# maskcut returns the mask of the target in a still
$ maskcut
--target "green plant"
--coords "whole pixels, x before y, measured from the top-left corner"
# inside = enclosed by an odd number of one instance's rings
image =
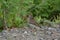
[[[13,27],[22,27],[26,25],[27,25],[27,21],[28,17],[26,17],[30,15],[30,13],[31,13],[34,19],[38,24],[43,23],[44,20],[48,20],[54,22],[60,22],[60,21],[57,20],[60,20],[59,16],[60,18],[60,0],[0,0],[0,26],[2,29],[2,25],[4,28]]]

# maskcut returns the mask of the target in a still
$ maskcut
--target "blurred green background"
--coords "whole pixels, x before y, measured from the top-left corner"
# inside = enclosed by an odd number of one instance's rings
[[[51,22],[60,23],[60,0],[0,0],[0,28],[6,27],[10,27],[8,28],[13,27],[22,27],[26,26],[29,20],[26,20],[30,17],[28,17],[31,13],[35,22],[36,20],[36,23],[41,24],[43,24],[40,22],[44,22],[42,21],[47,20]]]

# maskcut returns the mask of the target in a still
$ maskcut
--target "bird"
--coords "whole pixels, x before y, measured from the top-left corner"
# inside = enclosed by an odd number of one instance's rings
[[[33,15],[31,13],[28,17],[28,23],[31,24],[38,26],[39,25],[34,19]]]
[[[28,24],[29,28],[33,29],[31,30],[33,31],[40,30],[40,26],[39,25],[34,19],[33,15],[32,14],[28,16]]]

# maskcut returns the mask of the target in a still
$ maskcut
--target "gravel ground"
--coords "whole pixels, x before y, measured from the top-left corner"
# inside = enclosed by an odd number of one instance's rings
[[[0,34],[0,40],[60,40],[60,29],[58,28],[46,27],[42,26],[41,28],[39,27],[34,28],[33,26],[33,28],[31,27],[19,28],[14,28],[9,31],[7,30],[3,30]],[[36,28],[37,28],[37,29],[36,30]]]

